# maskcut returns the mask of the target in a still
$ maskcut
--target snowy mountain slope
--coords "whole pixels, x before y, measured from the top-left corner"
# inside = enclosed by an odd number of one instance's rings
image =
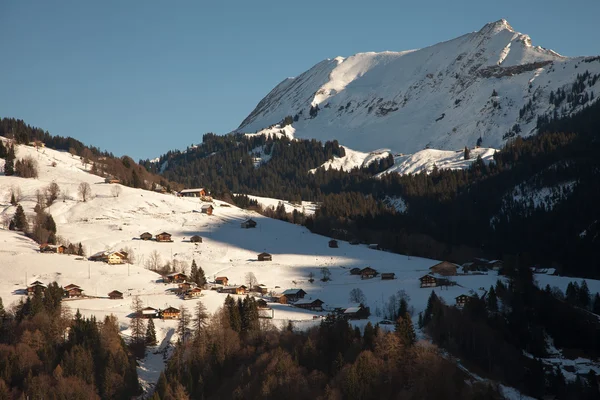
[[[373,162],[378,161],[387,157],[390,155],[390,151],[386,149],[382,149],[366,153],[354,150],[344,147],[346,155],[343,157],[333,156],[335,157],[320,166],[326,169],[332,168],[336,170],[349,171],[354,168],[368,167]],[[314,173],[317,169],[313,169],[308,172]]]
[[[294,117],[293,127],[296,138],[337,139],[346,146],[361,151],[368,151],[380,147],[391,148],[394,152],[413,153],[427,147],[450,150],[474,145],[480,137],[486,147],[501,147],[511,131],[515,134],[528,135],[535,133],[537,116],[556,112],[567,115],[580,110],[585,97],[588,104],[596,100],[591,94],[600,92],[600,80],[593,77],[600,73],[600,57],[565,58],[553,51],[534,46],[528,36],[514,31],[506,20],[486,24],[481,30],[419,50],[400,52],[362,53],[349,57],[322,61],[296,78],[288,78],[272,90],[240,125],[237,132],[256,132],[280,122],[287,116]],[[553,97],[559,88],[570,94],[578,75],[588,70],[591,76],[573,92],[572,97],[558,103]]]
[[[328,248],[328,238],[311,233],[306,228],[261,216],[218,201],[212,217],[198,212],[202,204],[198,199],[182,198],[121,186],[121,194],[114,198],[112,190],[116,185],[105,184],[102,178],[89,174],[78,159],[65,152],[17,145],[17,157],[32,156],[39,164],[39,179],[29,179],[0,175],[0,221],[4,222],[14,214],[16,208],[8,202],[11,187],[20,188],[22,195],[20,203],[28,215],[32,215],[37,191],[56,181],[64,194],[48,210],[56,221],[59,236],[75,243],[81,242],[87,254],[107,249],[129,248],[135,255],[134,265],[110,265],[80,259],[75,256],[39,253],[37,245],[20,233],[0,228],[0,296],[7,307],[22,298],[26,285],[38,279],[45,283],[56,281],[63,286],[73,283],[82,287],[87,298],[64,301],[73,310],[79,309],[83,315],[95,315],[99,318],[112,313],[118,317],[123,336],[128,337],[132,295],[139,295],[145,305],[161,309],[168,306],[193,308],[196,300],[182,300],[171,292],[177,285],[162,283],[158,275],[143,267],[153,252],[157,251],[163,262],[176,260],[190,264],[193,259],[204,269],[209,280],[225,274],[233,284],[244,284],[246,273],[253,272],[260,283],[276,293],[291,287],[302,287],[308,294],[308,298],[319,298],[328,304],[348,304],[350,289],[361,288],[373,313],[370,320],[375,323],[383,318],[377,313],[392,294],[405,290],[416,313],[424,310],[432,289],[420,289],[418,279],[437,261],[379,251],[341,241],[337,249]],[[453,304],[457,295],[494,284],[498,276],[491,274],[455,276],[458,285],[445,290],[434,289],[449,304]],[[325,314],[302,310],[287,305],[273,304],[275,325],[284,326],[290,319],[300,329],[318,324],[319,320],[312,317]],[[164,366],[162,355],[150,352],[137,369],[145,387],[148,391]],[[175,329],[177,321],[156,321],[159,350],[168,350],[177,339]],[[395,272],[397,280],[383,281],[378,278],[363,280],[349,274],[350,268],[370,265],[381,272]],[[205,289],[201,300],[212,314],[222,306],[226,295]],[[173,234],[173,243],[164,243],[137,240],[145,230],[154,234],[164,231]],[[328,267],[332,275],[332,282],[308,282],[308,273],[313,272],[318,279],[321,267]],[[92,188],[92,198],[84,203],[77,198],[77,186],[86,181]],[[249,217],[255,219],[259,226],[253,230],[240,229],[240,222]],[[273,262],[257,262],[256,255],[265,250],[273,254]],[[111,290],[119,290],[125,294],[124,300],[109,300],[106,296]],[[549,277],[553,284],[564,289],[571,278]],[[195,234],[203,236],[203,243],[193,244],[186,239]],[[591,291],[600,291],[600,281],[587,280]],[[363,326],[367,321],[355,321],[356,326]]]
[[[407,174],[414,174],[423,171],[432,172],[434,165],[439,169],[464,169],[469,167],[479,156],[484,162],[488,163],[493,160],[493,156],[496,150],[489,148],[475,148],[470,150],[470,159],[464,160],[464,150],[450,151],[427,149],[411,154],[398,156],[394,158],[394,166],[379,174],[397,173],[402,175]]]

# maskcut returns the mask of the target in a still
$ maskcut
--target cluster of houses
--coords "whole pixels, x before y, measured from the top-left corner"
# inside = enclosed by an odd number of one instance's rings
[[[83,289],[77,285],[73,284],[69,284],[63,288],[65,298],[79,298],[83,296]],[[30,284],[27,288],[27,295],[33,295],[37,292],[44,294],[47,288],[48,287],[41,282],[36,280],[36,281]]]
[[[498,271],[502,269],[503,265],[503,262],[499,260],[489,260],[482,258],[475,258],[471,261],[463,264],[462,267],[463,273],[478,272],[486,272],[490,270]]]
[[[163,282],[168,283],[178,283],[178,287],[175,292],[184,299],[192,299],[200,297],[202,292],[202,289],[198,287],[193,283],[189,281],[189,277],[183,273],[177,272],[169,274],[163,276]]]
[[[157,242],[173,242],[171,234],[167,232],[163,232],[153,236],[150,232],[145,232],[140,235],[140,239],[146,241],[153,240]],[[190,242],[195,243],[202,243],[204,239],[198,235],[193,235],[189,240]]]
[[[353,275],[361,276],[361,279],[370,279],[374,278],[379,275],[378,271],[370,267],[366,267],[362,269],[357,267],[350,270],[350,274]],[[395,273],[381,273],[380,275],[382,280],[391,280],[395,279]]]

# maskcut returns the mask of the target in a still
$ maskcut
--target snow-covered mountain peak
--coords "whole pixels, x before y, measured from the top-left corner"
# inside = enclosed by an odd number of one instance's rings
[[[240,125],[237,132],[257,132],[280,122],[287,116],[293,117],[294,136],[300,138],[315,138],[323,141],[337,139],[345,146],[364,152],[377,148],[390,148],[393,152],[414,153],[427,147],[449,150],[455,150],[478,143],[486,147],[501,148],[507,139],[518,134],[527,136],[536,133],[538,116],[569,115],[596,100],[594,93],[600,92],[600,80],[593,77],[600,74],[600,58],[568,58],[538,46],[533,46],[530,37],[514,30],[505,19],[487,24],[478,31],[421,49],[397,52],[366,52],[322,61],[297,77],[287,79],[275,87]],[[586,70],[590,74],[583,84],[573,85]],[[558,90],[566,92],[559,102],[555,95]],[[579,91],[570,96],[573,86]]]

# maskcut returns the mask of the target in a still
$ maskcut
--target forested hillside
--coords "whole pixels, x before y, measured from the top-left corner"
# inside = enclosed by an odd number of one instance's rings
[[[558,266],[562,273],[597,277],[600,273],[600,267],[593,250],[599,243],[598,233],[600,187],[598,183],[600,144],[599,140],[600,104],[596,103],[575,116],[562,119],[544,118],[537,122],[544,133],[525,139],[516,136],[497,154],[489,165],[477,159],[468,170],[435,170],[430,174],[422,173],[411,175],[386,174],[376,179],[374,175],[390,166],[393,160],[385,159],[366,168],[344,172],[319,168],[314,174],[306,173],[344,149],[336,142],[321,143],[316,141],[267,138],[263,136],[205,135],[203,143],[184,152],[172,152],[162,157],[158,163],[142,162],[150,171],[157,172],[162,168],[164,177],[192,186],[205,186],[218,196],[228,196],[229,192],[244,193],[296,201],[305,200],[323,202],[314,218],[307,218],[305,224],[314,231],[344,239],[356,238],[371,243],[378,243],[390,250],[434,258],[463,262],[474,256],[502,258],[507,254],[527,253],[529,263]],[[402,213],[383,205],[387,197],[403,199],[408,209]],[[259,152],[264,163],[257,165],[252,158]],[[356,201],[368,195],[375,201]]]

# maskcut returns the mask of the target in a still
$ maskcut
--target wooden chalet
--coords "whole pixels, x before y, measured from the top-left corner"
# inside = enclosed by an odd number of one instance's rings
[[[82,297],[83,295],[83,289],[82,289],[78,287],[74,287],[68,290],[65,290],[65,296],[68,298]]]
[[[436,287],[437,285],[437,280],[434,276],[427,274],[429,275],[424,275],[423,277],[419,278],[420,282],[420,287],[423,288],[432,287]]]
[[[146,307],[141,310],[141,318],[148,318],[146,319],[154,318],[158,318],[159,316],[159,310],[152,307]]]
[[[258,299],[257,301],[256,299],[257,308],[260,309],[267,309],[268,307],[267,301],[263,299]]]
[[[281,294],[287,298],[287,302],[294,302],[304,298],[307,293],[302,289],[287,289]]]
[[[171,235],[172,237],[172,235],[166,232],[163,232],[156,235],[156,241],[159,242],[172,242]]]
[[[333,239],[329,241],[328,244],[330,248],[338,248],[338,241]]]
[[[214,208],[213,206],[209,204],[206,204],[201,206],[201,212],[208,215],[212,215],[213,213]]]
[[[230,286],[224,287],[221,289],[221,293],[225,293],[232,294],[240,295],[247,294],[247,288],[244,284],[239,286]]]
[[[288,304],[288,298],[286,295],[283,294],[275,296],[274,300],[278,303],[281,304]]]
[[[472,295],[468,295],[462,294],[455,298],[456,300],[456,306],[461,307],[462,307],[467,303],[476,297]]]
[[[268,292],[268,291],[267,287],[261,285],[257,285],[248,290],[251,292],[259,293],[263,295],[267,294]]]
[[[148,232],[145,232],[140,235],[140,239],[143,240],[148,241],[146,240],[151,240],[153,236],[152,234]]]
[[[108,297],[112,300],[119,299],[123,299],[123,293],[119,291],[115,290],[114,290],[109,293],[108,292]]]
[[[202,291],[203,290],[197,287],[194,287],[186,292],[185,294],[185,298],[187,299],[191,299],[196,298],[201,296]]]
[[[381,279],[384,280],[391,280],[395,279],[395,273],[382,273],[381,275]]]
[[[163,282],[168,283],[182,283],[187,281],[190,279],[185,274],[178,272],[176,272],[163,276]]]
[[[246,228],[244,229],[252,228],[256,228],[257,224],[254,220],[250,219],[247,220],[241,223],[241,228]]]
[[[226,277],[216,277],[215,279],[215,283],[220,285],[227,286],[228,284],[228,278]]]
[[[112,184],[119,184],[121,183],[120,180],[113,177],[109,177],[105,178],[105,183]]]
[[[201,197],[206,195],[206,190],[203,188],[194,188],[192,189],[185,189],[180,191],[179,194],[180,197]]]
[[[258,257],[258,261],[272,261],[272,255],[268,253],[264,252],[259,254],[258,253],[257,259]]]
[[[363,268],[360,272],[361,279],[369,279],[373,278],[378,274],[376,270],[370,267],[365,267],[367,268]]]
[[[350,307],[344,310],[342,316],[347,319],[353,319],[351,320],[362,319],[367,319],[370,314],[369,308],[362,305],[361,305],[354,307]]]
[[[300,308],[315,311],[323,311],[323,307],[324,302],[319,299],[312,300],[306,299],[301,299],[294,303],[294,306]]]
[[[41,245],[40,246],[40,252],[47,253],[54,253],[63,254],[67,251],[67,247],[63,245],[56,246],[45,243]]]
[[[93,261],[98,261],[105,262],[109,264],[124,264],[128,258],[126,253],[119,251],[103,251],[94,254],[87,259]]]
[[[39,290],[42,293],[44,293],[47,287],[41,282],[40,281],[36,281],[31,284],[31,285],[27,287],[27,293],[28,295],[32,295],[36,293],[35,292]]]
[[[198,235],[194,235],[190,238],[190,242],[195,243],[202,243],[203,241],[202,237],[201,237]]]
[[[79,287],[79,286],[74,284],[70,284],[68,285],[63,288],[64,290],[68,290],[72,288]]]
[[[180,310],[173,307],[169,307],[166,309],[161,311],[159,315],[160,315],[160,318],[165,319],[179,319],[180,315]]]
[[[184,293],[191,289],[191,283],[187,282],[183,282],[178,284],[178,290],[180,293]]]
[[[429,268],[430,272],[444,276],[456,276],[457,274],[457,270],[458,266],[452,263],[445,261],[443,261]]]
[[[353,275],[360,275],[361,269],[357,267],[350,269],[350,274]]]

